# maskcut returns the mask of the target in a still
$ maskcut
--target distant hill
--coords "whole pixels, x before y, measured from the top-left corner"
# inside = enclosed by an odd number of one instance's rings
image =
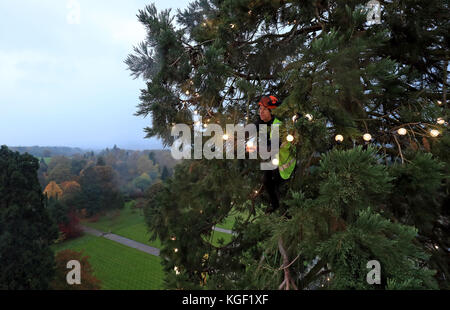
[[[16,147],[8,146],[11,150],[16,151],[22,154],[24,153],[28,153],[38,158],[46,158],[48,162],[50,157],[58,156],[62,156],[71,157],[77,154],[84,155],[82,154],[94,152],[96,154],[103,155],[108,152],[115,150],[106,148],[105,150],[99,151],[98,150],[94,151],[93,150],[69,147],[27,146],[22,146]],[[147,155],[153,151],[155,160],[161,167],[165,166],[171,170],[179,161],[172,158],[170,150],[155,149],[138,151],[132,150],[128,150],[124,149],[123,151],[128,152],[135,152]]]
[[[84,150],[80,148],[64,147],[52,147],[44,146],[46,147],[36,146],[32,146],[28,147],[22,146],[16,147],[8,146],[11,150],[16,151],[22,154],[24,153],[28,153],[38,158],[43,157],[62,156],[66,156],[70,157],[76,154],[83,154],[91,150]]]

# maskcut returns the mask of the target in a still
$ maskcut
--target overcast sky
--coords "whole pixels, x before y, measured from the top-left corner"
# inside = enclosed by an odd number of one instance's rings
[[[140,89],[144,87],[143,80],[133,80],[123,62],[134,46],[145,38],[144,27],[137,21],[136,14],[148,4],[155,2],[158,9],[173,8],[172,12],[176,13],[176,8],[185,8],[190,0],[161,0],[155,1],[129,0],[0,0],[0,145],[19,146],[68,146],[86,148],[106,148],[116,144],[121,148],[142,149],[161,148],[162,144],[157,139],[144,139],[143,128],[150,125],[150,118],[145,119],[134,116],[139,99]],[[80,14],[76,14],[78,5]]]

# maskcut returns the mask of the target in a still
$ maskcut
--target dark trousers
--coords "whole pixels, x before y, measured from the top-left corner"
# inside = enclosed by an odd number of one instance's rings
[[[278,168],[274,170],[268,170],[264,171],[263,182],[264,188],[269,197],[270,206],[267,208],[266,212],[272,213],[279,208],[280,186],[286,181],[281,178]]]

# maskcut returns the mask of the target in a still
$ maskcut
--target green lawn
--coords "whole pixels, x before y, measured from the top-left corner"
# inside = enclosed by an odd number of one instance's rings
[[[53,247],[56,252],[66,249],[79,251],[83,250],[85,254],[89,256],[89,261],[94,269],[94,273],[102,282],[102,289],[121,290],[140,290],[161,289],[163,281],[164,275],[159,258],[101,237],[97,237],[89,235],[85,235],[76,239],[58,244]]]
[[[145,224],[144,217],[141,210],[132,209],[130,206],[132,204],[127,203],[123,209],[118,213],[115,211],[111,212],[104,216],[94,223],[86,221],[83,221],[83,225],[91,227],[106,232],[110,232],[157,248],[161,247],[159,240],[149,242],[150,235]]]
[[[127,203],[123,209],[119,212],[115,211],[109,213],[102,217],[96,222],[83,221],[83,225],[91,227],[106,232],[110,232],[136,241],[158,248],[162,247],[158,239],[154,241],[149,241],[150,235],[147,229],[142,212],[141,210],[137,210],[130,208],[131,204]],[[224,223],[217,225],[217,227],[228,229],[232,229],[235,219],[239,214],[236,213],[226,219]],[[223,238],[227,244],[227,242],[231,241],[231,235],[219,232],[214,232],[212,244],[218,245],[218,239]]]
[[[224,244],[226,244],[230,242],[232,238],[232,235],[229,234],[216,231],[213,231],[213,236],[212,241],[211,243],[215,246],[219,246],[219,239],[223,239],[224,241],[223,245]]]

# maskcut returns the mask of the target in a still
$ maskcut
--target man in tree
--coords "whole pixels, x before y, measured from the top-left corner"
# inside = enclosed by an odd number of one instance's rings
[[[263,187],[269,196],[270,205],[266,210],[267,213],[271,213],[279,208],[280,187],[284,182],[286,180],[290,178],[295,168],[296,164],[295,158],[292,153],[293,149],[289,141],[280,141],[279,152],[277,153],[275,162],[278,166],[278,168],[273,170],[265,170],[263,177]],[[259,104],[259,116],[260,120],[257,122],[257,126],[264,124],[268,126],[267,138],[268,144],[268,149],[271,149],[271,142],[274,126],[279,126],[283,123],[279,119],[272,115],[271,111],[275,109],[280,105],[280,101],[274,96],[269,96],[267,97],[262,97],[258,104]],[[259,128],[256,129],[259,133]]]

